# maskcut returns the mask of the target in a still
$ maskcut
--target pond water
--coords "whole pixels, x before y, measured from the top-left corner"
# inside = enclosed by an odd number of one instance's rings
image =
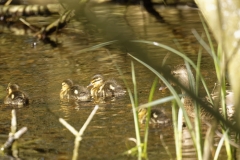
[[[11,107],[3,105],[3,100],[6,94],[6,88],[9,82],[20,84],[21,89],[29,95],[30,99],[30,105],[26,107],[16,109],[17,113],[18,129],[25,126],[29,129],[20,140],[19,155],[20,159],[71,159],[74,145],[74,136],[59,122],[58,118],[63,118],[77,130],[79,130],[95,106],[94,102],[81,103],[78,107],[61,105],[59,95],[62,81],[68,78],[81,85],[87,86],[94,74],[101,74],[108,78],[114,77],[125,88],[123,81],[112,60],[108,58],[110,52],[120,68],[127,82],[132,88],[131,69],[131,58],[127,55],[128,49],[123,46],[111,45],[100,48],[92,51],[81,53],[81,50],[108,41],[101,36],[101,31],[94,26],[84,24],[89,28],[83,27],[83,23],[88,23],[83,19],[81,22],[73,21],[56,37],[59,44],[57,48],[37,40],[37,46],[32,46],[32,44],[36,40],[29,35],[14,35],[9,32],[0,33],[0,97],[1,103],[0,132],[1,136],[0,143],[4,143],[10,130],[11,120]],[[178,44],[185,53],[196,62],[199,45],[192,33],[192,29],[197,30],[200,34],[204,31],[197,10],[187,9],[165,8],[157,8],[168,23],[159,23],[152,17],[143,11],[140,6],[130,6],[124,17],[125,6],[111,4],[106,6],[97,6],[93,9],[99,17],[123,26],[127,25],[136,39],[155,41],[179,49]],[[128,95],[124,97],[113,102],[107,102],[103,104],[99,104],[99,108],[96,114],[87,128],[84,134],[79,151],[79,159],[137,159],[134,157],[128,157],[120,155],[135,144],[126,139],[135,137],[135,133],[132,109]],[[164,148],[160,138],[161,136],[173,157],[175,157],[175,147],[172,124],[168,124],[163,126],[150,126],[148,150],[149,159],[170,159],[169,155]],[[147,103],[149,92],[155,76],[147,69],[138,63],[134,61],[139,95],[139,103]],[[202,58],[202,73],[211,89],[216,80],[212,59],[205,51]],[[168,52],[164,49],[154,46],[145,44],[141,45],[147,51],[146,55],[151,58],[154,63],[161,64],[163,59]],[[166,63],[174,65],[183,63],[183,60],[172,53]],[[163,108],[171,119],[171,104],[167,103],[157,107]],[[169,92],[162,93],[157,90],[153,99],[169,96]],[[186,146],[186,152],[185,157],[196,158],[195,153]],[[8,159],[8,155],[2,155],[1,159]],[[115,28],[108,27],[109,32],[113,32]],[[128,34],[129,30],[124,30],[122,34]],[[141,125],[141,130],[144,131],[144,125]]]

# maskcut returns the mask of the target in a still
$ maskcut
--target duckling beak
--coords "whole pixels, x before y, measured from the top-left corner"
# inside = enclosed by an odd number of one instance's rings
[[[165,86],[161,86],[159,89],[159,91],[164,91],[168,88]]]
[[[93,84],[91,83],[86,87],[89,88],[93,86]]]
[[[159,91],[166,91],[164,90],[168,89],[166,85],[160,80],[159,79],[160,86]]]

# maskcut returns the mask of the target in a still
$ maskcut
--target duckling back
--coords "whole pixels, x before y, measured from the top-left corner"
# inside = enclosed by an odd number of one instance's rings
[[[8,93],[7,94],[7,95],[4,100],[4,104],[11,105],[19,105],[17,106],[28,105],[29,103],[29,99],[27,95],[23,92],[19,90],[19,86],[15,84],[9,84],[7,88]]]
[[[67,79],[62,82],[62,88],[60,92],[60,97],[61,101],[68,101],[66,102],[73,101],[77,102],[82,101],[90,101],[90,94],[87,88],[75,84],[75,86],[72,81],[73,80]]]
[[[121,85],[120,85],[113,79],[104,80],[103,76],[99,74],[97,74],[93,76],[91,81],[88,87],[91,87],[91,95],[95,100],[99,99],[103,99],[108,98],[108,97],[113,98],[112,100],[114,100],[115,97],[119,97],[120,96],[125,95],[126,91],[122,89]]]
[[[104,89],[107,94],[108,95],[113,97],[117,97],[122,96],[126,94],[126,92],[122,87],[122,86],[117,83],[114,79],[110,79],[106,81],[104,85]]]
[[[150,112],[150,116],[149,123],[152,124],[166,124],[170,122],[170,120],[167,116],[162,110],[154,108],[152,108]],[[145,124],[146,122],[147,117],[148,113],[146,108],[140,108],[138,111],[139,122],[142,124]]]
[[[90,101],[91,97],[89,92],[88,89],[82,86],[77,85],[73,85],[75,86],[72,86],[69,92],[70,95],[72,99],[74,99],[78,101]]]

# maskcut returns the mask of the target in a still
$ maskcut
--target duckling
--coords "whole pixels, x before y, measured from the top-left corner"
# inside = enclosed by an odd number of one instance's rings
[[[171,73],[176,79],[179,83],[183,85],[186,89],[190,89],[189,77],[189,73],[185,65],[178,65],[172,69]],[[195,117],[194,106],[194,102],[192,98],[187,94],[185,90],[181,88],[182,95],[184,95],[181,100],[186,111],[189,116],[194,118]],[[227,110],[227,114],[230,119],[233,115],[234,111],[234,107],[232,102],[233,96],[233,92],[231,91],[227,91],[227,96],[225,97],[227,100],[227,105],[226,103]],[[211,119],[214,117],[202,107],[200,109],[200,115],[202,119]],[[210,107],[212,107],[212,105],[210,105],[209,100],[207,97],[205,97],[201,99]],[[216,93],[214,94],[212,94],[212,99],[215,100],[218,98],[219,98]],[[219,109],[219,110],[221,114],[221,109]],[[194,76],[192,75],[191,75],[192,77]],[[174,83],[173,85],[175,85]]]
[[[111,97],[113,98],[125,95],[126,91],[122,89],[122,87],[113,79],[109,79],[105,81],[102,75],[98,74],[97,74],[93,76],[91,81],[89,85],[87,86],[88,88],[92,87],[90,92],[92,97],[94,98],[98,98],[103,97],[101,98]]]
[[[149,124],[166,124],[170,122],[170,120],[162,110],[154,108],[152,108],[150,114]],[[146,123],[147,113],[148,113],[147,108],[139,108],[138,110],[138,114],[139,122],[142,124]]]
[[[68,100],[81,101],[90,101],[90,94],[87,88],[83,87],[84,86],[74,85],[72,80],[71,79],[67,79],[62,82],[62,88],[60,92],[60,99],[62,100],[66,100],[70,101]]]
[[[7,95],[4,100],[4,104],[11,105],[16,105],[20,106],[27,105],[29,104],[29,100],[27,95],[21,91],[19,90],[19,86],[17,84],[13,84],[9,83],[9,84],[6,90],[7,90]]]

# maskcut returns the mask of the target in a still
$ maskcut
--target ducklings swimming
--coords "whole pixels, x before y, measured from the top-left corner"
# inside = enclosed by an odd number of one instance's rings
[[[90,101],[90,94],[87,88],[83,87],[84,86],[74,85],[72,80],[71,79],[67,79],[62,82],[62,88],[60,92],[60,98],[62,101],[67,100],[67,101],[71,100],[78,101]]]
[[[109,79],[105,81],[102,75],[98,74],[97,74],[93,76],[91,81],[89,85],[86,87],[90,88],[91,87],[90,93],[93,98],[104,98],[109,97],[113,98],[125,95],[126,91],[113,79]]]
[[[150,114],[149,124],[166,124],[170,122],[170,120],[162,110],[154,108],[152,108]],[[142,124],[145,124],[146,122],[147,117],[148,113],[147,108],[139,108],[138,113],[139,122]]]
[[[29,104],[29,100],[27,95],[23,92],[19,90],[19,86],[16,84],[12,84],[10,82],[7,88],[7,95],[4,100],[4,104],[11,105],[16,105],[20,106],[27,105]]]

